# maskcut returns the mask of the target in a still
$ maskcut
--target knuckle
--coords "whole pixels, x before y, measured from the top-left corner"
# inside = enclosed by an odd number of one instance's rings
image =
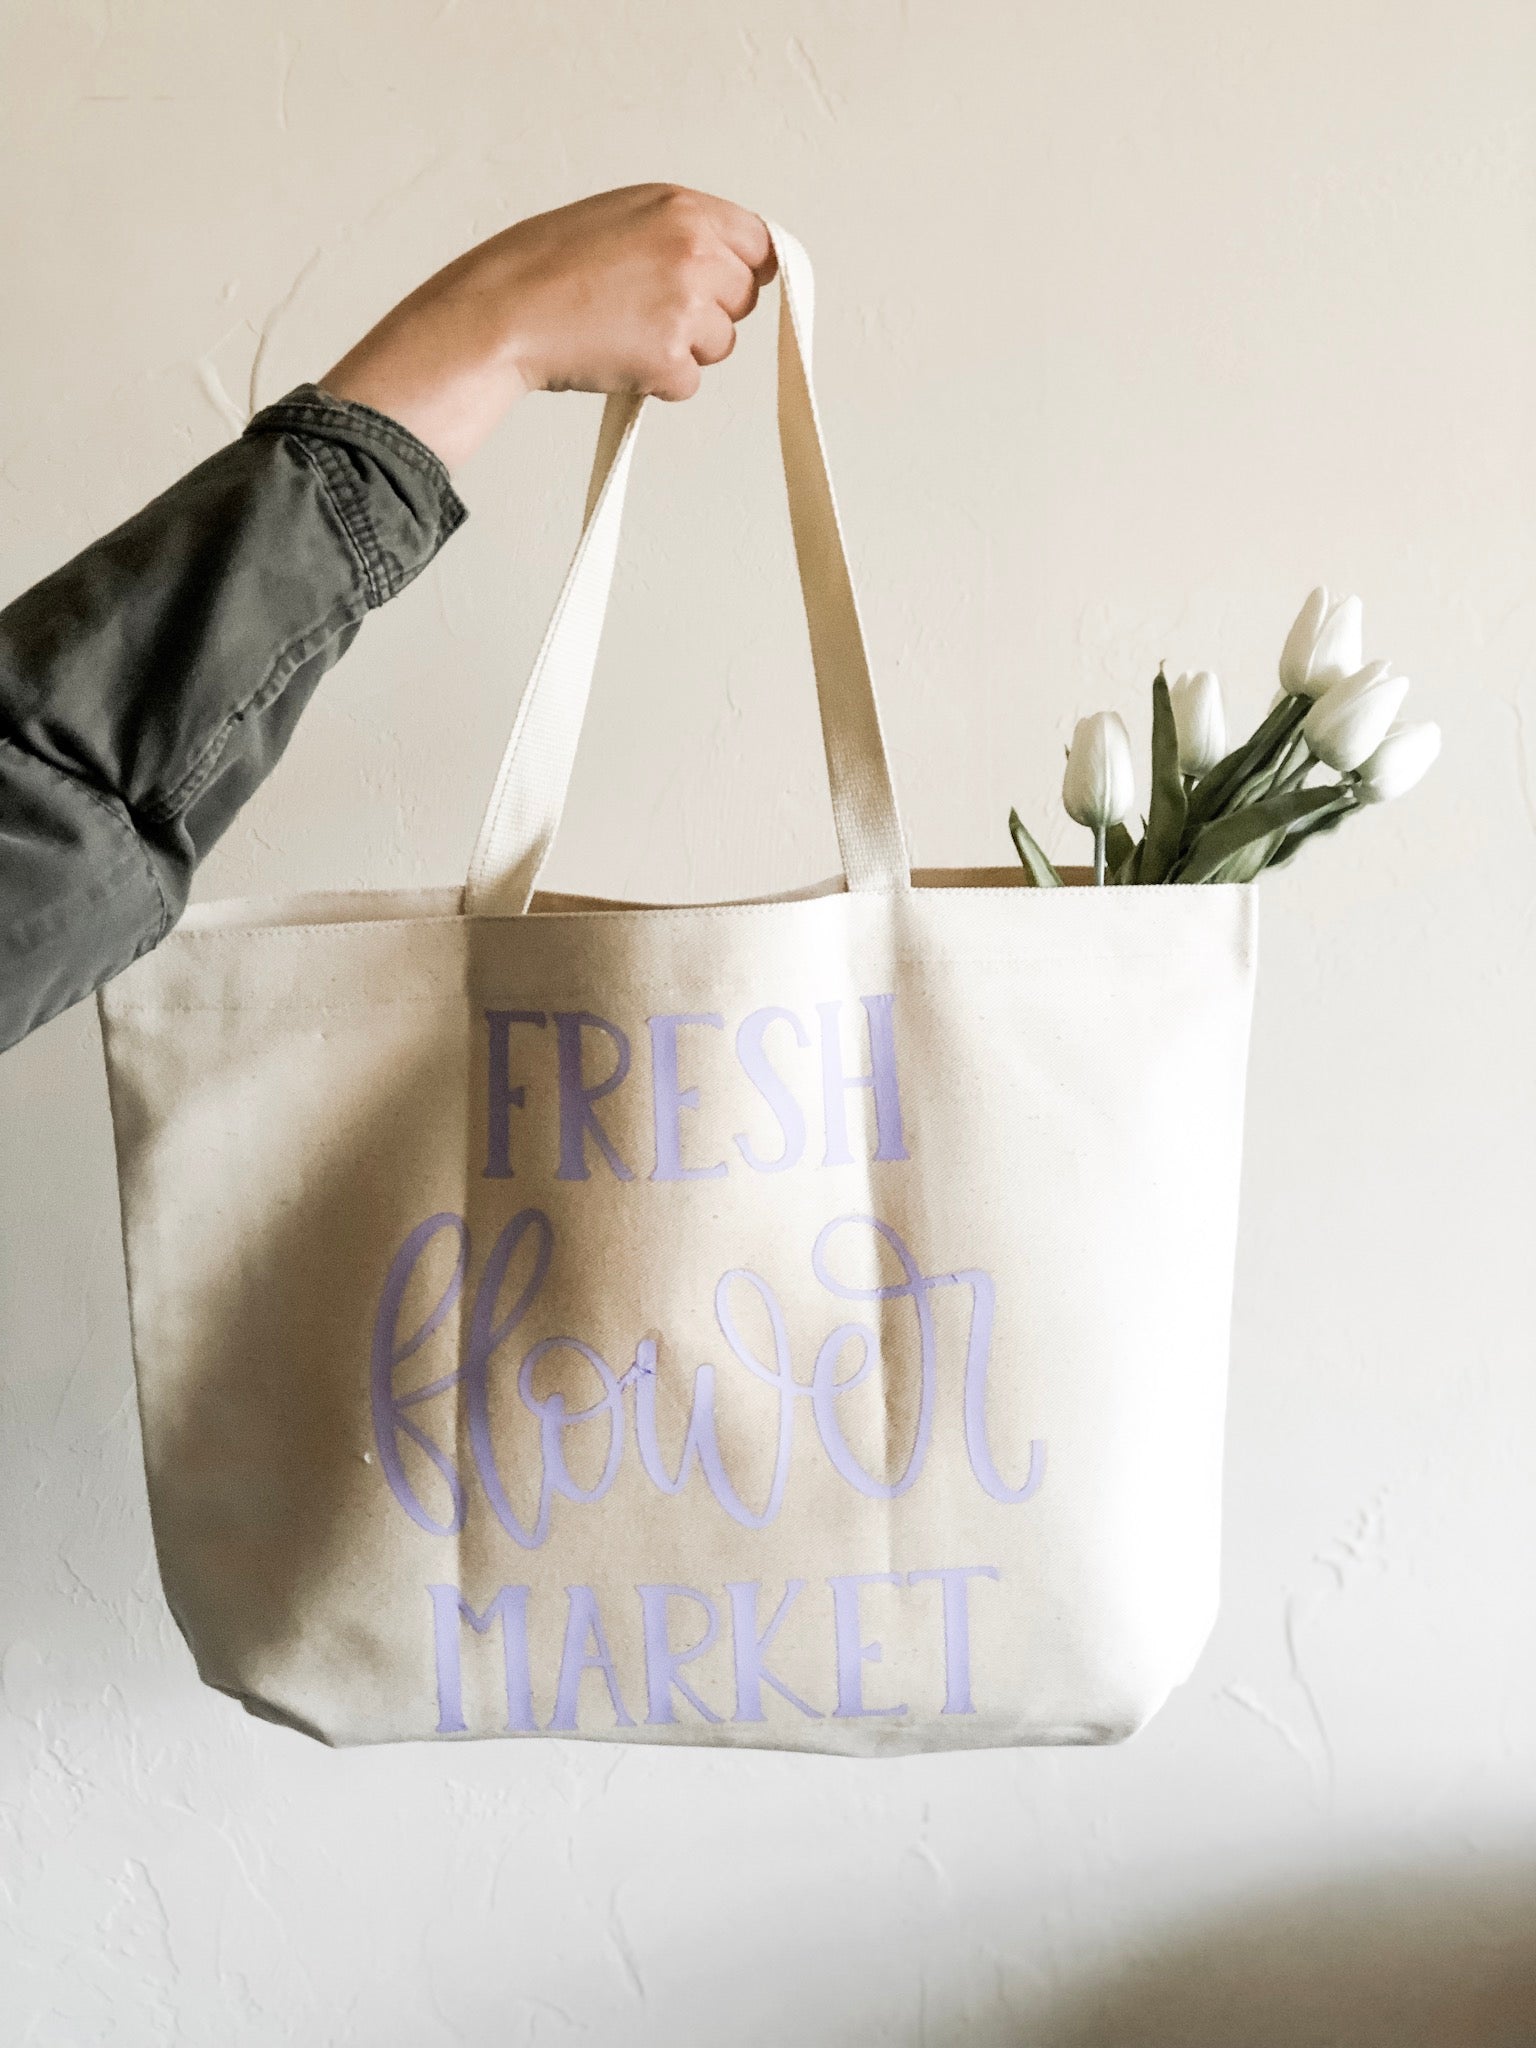
[[[653,181],[637,188],[637,194],[644,203],[645,211],[652,221],[667,221],[675,217],[684,206],[687,196],[685,188],[668,181]]]
[[[696,194],[679,189],[665,204],[670,251],[676,263],[685,273],[708,260],[713,252],[713,238],[709,219]]]
[[[699,366],[690,352],[684,351],[670,357],[657,381],[657,395],[675,400],[686,399],[697,390],[700,380]]]
[[[657,396],[670,396],[696,367],[690,348],[670,340],[656,346],[651,353],[644,372],[642,381],[647,389]]]

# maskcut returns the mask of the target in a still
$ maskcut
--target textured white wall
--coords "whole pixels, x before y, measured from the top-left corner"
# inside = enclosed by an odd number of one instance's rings
[[[723,191],[793,224],[819,261],[822,394],[918,859],[1005,860],[1008,802],[1050,821],[1062,739],[1077,711],[1113,703],[1141,735],[1154,663],[1214,664],[1256,717],[1290,613],[1318,578],[1366,595],[1369,645],[1407,665],[1448,746],[1431,784],[1268,884],[1236,1319],[1224,1616],[1194,1678],[1127,1749],[862,1764],[523,1745],[329,1754],[200,1690],[158,1594],[138,1462],[105,1096],[93,1013],[76,1011],[0,1062],[0,2033],[17,2044],[563,2048],[564,2043],[927,2048],[1499,2048],[1536,2039],[1536,1706],[1532,1172],[1536,782],[1533,165],[1536,14],[1524,0],[1132,0],[546,4],[546,0],[11,1],[0,18],[0,589],[15,592],[227,438],[250,409],[323,366],[420,275],[507,220],[586,190],[660,174]],[[833,854],[772,451],[764,319],[695,405],[649,422],[620,597],[554,881],[656,897],[757,892],[832,871]],[[473,518],[435,568],[366,632],[201,880],[202,895],[455,878],[574,527],[595,400],[529,403],[461,479]]]

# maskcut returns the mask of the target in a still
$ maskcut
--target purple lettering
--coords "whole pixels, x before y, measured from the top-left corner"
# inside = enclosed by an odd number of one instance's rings
[[[682,1666],[705,1654],[717,1640],[719,1627],[715,1605],[702,1593],[686,1586],[667,1584],[637,1586],[642,1612],[648,1695],[648,1725],[674,1724],[677,1719],[671,1696],[674,1687],[708,1723],[719,1723],[723,1717],[707,1705],[680,1674]],[[693,1601],[705,1610],[705,1631],[698,1641],[683,1651],[672,1648],[669,1637],[668,1606],[673,1599]]]
[[[597,1351],[576,1338],[557,1336],[543,1340],[528,1351],[518,1373],[519,1396],[529,1413],[539,1418],[541,1457],[546,1477],[546,1499],[550,1490],[578,1504],[594,1503],[606,1494],[618,1474],[625,1442],[623,1391],[616,1376]],[[544,1357],[558,1350],[572,1351],[588,1363],[599,1378],[603,1390],[600,1399],[590,1407],[569,1413],[564,1394],[558,1391],[541,1400],[532,1389],[535,1369]],[[574,1481],[565,1457],[562,1441],[565,1431],[606,1416],[610,1434],[603,1472],[594,1487],[585,1490]]]
[[[887,1572],[829,1576],[833,1599],[838,1695],[834,1718],[901,1716],[909,1711],[905,1704],[879,1708],[866,1707],[863,1698],[863,1663],[882,1661],[883,1645],[878,1641],[864,1642],[859,1607],[859,1588],[870,1583],[902,1585],[902,1574]]]
[[[762,1041],[768,1024],[780,1021],[789,1025],[800,1048],[810,1044],[806,1030],[795,1012],[781,1007],[764,1007],[748,1015],[737,1030],[735,1044],[738,1061],[775,1116],[783,1134],[783,1146],[777,1159],[761,1159],[745,1134],[738,1134],[734,1141],[748,1167],[763,1173],[779,1173],[798,1165],[805,1151],[806,1122],[794,1095],[770,1063]]]
[[[826,1147],[823,1166],[853,1164],[847,1125],[846,1092],[853,1088],[867,1088],[873,1093],[876,1121],[876,1161],[906,1161],[910,1156],[905,1147],[897,1077],[893,1024],[894,994],[880,994],[861,998],[867,1016],[871,1055],[869,1074],[848,1076],[843,1069],[839,1019],[841,1003],[827,1002],[816,1005],[821,1021],[821,1049]]]
[[[799,1697],[768,1669],[765,1660],[770,1647],[791,1606],[805,1586],[804,1579],[789,1579],[783,1596],[765,1632],[757,1632],[757,1610],[760,1587],[757,1581],[727,1583],[726,1589],[732,1604],[737,1722],[763,1722],[766,1717],[761,1698],[764,1683],[808,1718],[823,1718],[823,1714]]]
[[[754,1376],[779,1390],[779,1420],[776,1459],[767,1499],[761,1512],[752,1510],[738,1495],[724,1467],[715,1412],[716,1370],[705,1363],[695,1371],[689,1420],[675,1476],[668,1472],[658,1435],[656,1347],[653,1339],[643,1339],[626,1379],[634,1386],[636,1439],[642,1466],[657,1489],[668,1495],[681,1494],[696,1464],[715,1499],[742,1527],[763,1528],[778,1515],[788,1478],[793,1442],[794,1400],[809,1393],[795,1381],[786,1323],[776,1295],[764,1280],[743,1268],[724,1274],[715,1289],[716,1319],[734,1355]],[[752,1353],[735,1322],[728,1299],[731,1282],[742,1281],[757,1292],[767,1312],[774,1344],[774,1366],[767,1369]]]
[[[916,1482],[926,1460],[932,1438],[937,1380],[937,1343],[930,1298],[932,1282],[924,1278],[914,1258],[895,1229],[873,1217],[852,1215],[838,1218],[824,1226],[813,1246],[812,1265],[817,1279],[832,1294],[842,1300],[911,1300],[917,1317],[920,1377],[918,1415],[911,1454],[902,1475],[893,1482],[874,1478],[859,1463],[848,1444],[837,1415],[836,1399],[864,1383],[882,1356],[879,1333],[863,1324],[845,1323],[829,1334],[818,1351],[811,1387],[813,1411],[828,1456],[843,1479],[870,1498],[891,1499],[902,1495]],[[863,1225],[874,1231],[894,1252],[905,1276],[900,1283],[863,1287],[844,1285],[828,1270],[826,1253],[834,1234],[851,1225]],[[844,1345],[851,1340],[860,1346],[860,1364],[846,1380],[835,1378],[836,1362]]]
[[[500,1233],[489,1256],[474,1298],[462,1375],[469,1440],[479,1478],[498,1521],[523,1548],[538,1547],[548,1534],[552,1479],[547,1463],[541,1472],[538,1509],[532,1530],[523,1528],[504,1491],[492,1438],[489,1407],[489,1373],[494,1355],[527,1315],[548,1272],[554,1244],[553,1226],[545,1212],[532,1208],[519,1211]],[[494,1318],[506,1273],[525,1236],[533,1237],[532,1271],[507,1316],[499,1324]]]
[[[554,1012],[557,1035],[561,1141],[557,1179],[583,1181],[590,1177],[586,1154],[586,1136],[591,1135],[615,1177],[625,1181],[633,1179],[632,1171],[620,1158],[597,1119],[592,1105],[616,1089],[628,1074],[631,1058],[629,1041],[623,1030],[590,1012]],[[584,1081],[581,1033],[584,1028],[604,1033],[615,1047],[615,1067],[606,1078],[588,1088]]]
[[[967,1580],[980,1576],[999,1581],[1001,1575],[998,1567],[978,1566],[918,1570],[907,1573],[908,1585],[934,1580],[941,1582],[945,1641],[946,1695],[943,1714],[974,1714],[971,1690],[970,1638]]]
[[[685,1024],[723,1029],[723,1017],[717,1013],[676,1013],[653,1016],[648,1020],[652,1046],[653,1108],[656,1165],[651,1177],[654,1181],[687,1181],[717,1178],[727,1174],[725,1161],[706,1167],[685,1166],[681,1160],[680,1112],[699,1108],[699,1089],[679,1086],[678,1030]]]
[[[698,1470],[716,1503],[741,1527],[763,1529],[780,1515],[790,1481],[797,1404],[808,1401],[824,1454],[841,1479],[866,1499],[895,1500],[917,1484],[931,1452],[938,1399],[938,1339],[933,1297],[940,1287],[968,1287],[971,1305],[961,1401],[967,1460],[980,1491],[1006,1505],[1022,1504],[1038,1492],[1046,1472],[1046,1443],[1031,1438],[1023,1483],[1011,1485],[998,1469],[987,1410],[996,1289],[980,1268],[925,1275],[897,1230],[873,1215],[834,1217],[814,1238],[812,1276],[836,1301],[881,1304],[871,1322],[841,1321],[820,1341],[808,1381],[797,1380],[785,1311],[768,1280],[744,1266],[722,1273],[714,1292],[715,1319],[730,1357],[775,1394],[778,1415],[773,1467],[760,1507],[749,1505],[735,1485],[721,1448],[718,1367],[705,1362],[693,1372],[690,1403],[674,1468],[661,1442],[659,1338],[639,1339],[630,1368],[617,1376],[598,1350],[572,1334],[548,1334],[524,1349],[515,1367],[515,1399],[537,1429],[537,1453],[509,1447],[511,1387],[492,1425],[492,1375],[505,1347],[532,1317],[555,1254],[555,1229],[544,1210],[518,1210],[494,1241],[467,1313],[461,1308],[471,1247],[464,1219],[444,1211],[411,1230],[388,1268],[372,1335],[369,1390],[382,1475],[408,1516],[429,1534],[449,1536],[465,1528],[466,1480],[449,1452],[462,1434],[487,1503],[502,1528],[524,1549],[546,1543],[556,1496],[581,1506],[601,1500],[617,1481],[629,1439],[628,1391],[634,1390],[634,1436],[642,1471],[660,1494],[677,1497]],[[891,1414],[912,1404],[892,1398],[900,1320],[884,1305],[909,1302],[915,1319],[916,1357],[898,1370],[917,1373],[912,1440],[902,1470],[866,1469],[849,1440],[840,1403],[875,1378],[879,1401],[869,1412],[893,1457]],[[457,1255],[434,1303],[409,1335],[400,1326],[434,1246],[446,1235]],[[405,1392],[397,1387],[401,1368],[443,1330],[462,1347],[460,1365]],[[569,1353],[591,1370],[597,1393],[588,1404],[572,1408],[569,1373],[547,1394],[537,1384],[542,1363]],[[606,1424],[602,1469],[593,1485],[578,1484],[570,1467],[569,1432]],[[416,1408],[458,1390],[458,1407],[444,1448],[414,1415]],[[859,1285],[833,1271],[833,1253],[867,1278],[897,1265],[901,1277]],[[945,1590],[946,1627],[962,1648],[963,1612]],[[509,1470],[532,1497],[521,1515],[508,1492]],[[446,1503],[437,1501],[411,1446],[446,1490]],[[760,1358],[750,1332],[765,1326],[771,1342]],[[500,1311],[515,1269],[521,1276],[510,1308]],[[853,1370],[839,1379],[839,1362],[852,1347]],[[851,1230],[859,1240],[845,1256],[841,1242]]]
[[[460,1622],[466,1622],[477,1634],[486,1635],[498,1620],[501,1626],[507,1715],[504,1727],[516,1733],[535,1730],[531,1699],[526,1616],[528,1590],[527,1586],[501,1587],[482,1615],[477,1613],[455,1585],[433,1584],[427,1588],[433,1602],[435,1653],[439,1709],[438,1734],[464,1732],[467,1726],[463,1715]]]
[[[435,1535],[455,1534],[463,1527],[466,1504],[462,1483],[452,1461],[405,1412],[454,1386],[461,1377],[458,1369],[406,1394],[394,1392],[397,1367],[420,1350],[444,1322],[460,1297],[469,1255],[469,1233],[461,1217],[445,1211],[426,1219],[409,1233],[388,1269],[374,1326],[371,1350],[371,1403],[375,1440],[382,1468],[394,1497],[418,1526]],[[409,1284],[432,1239],[445,1229],[456,1233],[459,1247],[455,1269],[440,1299],[412,1338],[400,1343],[397,1324]],[[402,1435],[414,1443],[445,1481],[452,1509],[447,1520],[436,1519],[421,1503],[405,1471],[398,1441]]]
[[[631,1728],[636,1725],[624,1706],[594,1589],[584,1584],[566,1588],[569,1606],[554,1714],[549,1724],[550,1732],[574,1732],[578,1725],[580,1681],[585,1672],[595,1670],[602,1674],[614,1712],[616,1725]]]
[[[931,1284],[966,1284],[972,1288],[972,1312],[965,1371],[964,1422],[967,1450],[974,1477],[990,1497],[1009,1505],[1024,1503],[1037,1492],[1044,1478],[1046,1447],[1043,1439],[1031,1439],[1028,1471],[1023,1485],[1011,1489],[1000,1475],[991,1452],[986,1417],[986,1400],[996,1291],[991,1276],[981,1269],[969,1269],[942,1276]]]
[[[487,1010],[485,1014],[489,1034],[487,1080],[487,1158],[483,1177],[512,1178],[513,1170],[510,1161],[510,1108],[523,1108],[526,1093],[523,1085],[512,1086],[510,1078],[510,1028],[515,1022],[543,1028],[547,1020],[543,1012]]]

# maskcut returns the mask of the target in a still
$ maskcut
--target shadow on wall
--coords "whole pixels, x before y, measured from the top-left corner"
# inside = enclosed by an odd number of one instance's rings
[[[1070,1990],[1027,2028],[1005,2026],[941,2035],[946,2048],[1532,2048],[1536,2041],[1536,1863],[1482,1861],[1474,1867],[1432,1870],[1404,1868],[1248,1901],[1135,1957],[1093,1985]]]

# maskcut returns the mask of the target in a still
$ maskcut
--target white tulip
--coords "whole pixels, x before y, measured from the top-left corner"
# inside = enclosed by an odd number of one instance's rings
[[[1280,655],[1279,674],[1284,690],[1290,695],[1315,699],[1360,669],[1363,658],[1363,610],[1359,596],[1345,596],[1330,606],[1327,588],[1319,585],[1308,597],[1292,626]]]
[[[1359,768],[1382,744],[1398,714],[1409,687],[1409,678],[1391,676],[1389,663],[1378,660],[1331,686],[1313,705],[1302,726],[1302,734],[1313,757],[1342,774]]]
[[[1077,721],[1063,780],[1063,803],[1071,819],[1094,832],[1094,880],[1102,886],[1106,875],[1106,830],[1131,815],[1135,803],[1134,772],[1129,736],[1119,715],[1105,711]]]
[[[1170,688],[1173,716],[1178,739],[1179,767],[1184,776],[1198,777],[1217,764],[1226,751],[1226,725],[1222,695],[1216,674],[1209,671],[1182,674]]]
[[[1395,725],[1380,745],[1359,767],[1358,795],[1363,802],[1389,802],[1408,792],[1420,781],[1438,756],[1441,748],[1441,730],[1433,721]]]
[[[1072,820],[1099,833],[1131,815],[1135,801],[1133,761],[1128,731],[1117,713],[1100,712],[1077,722],[1066,765],[1062,792],[1064,805]]]

